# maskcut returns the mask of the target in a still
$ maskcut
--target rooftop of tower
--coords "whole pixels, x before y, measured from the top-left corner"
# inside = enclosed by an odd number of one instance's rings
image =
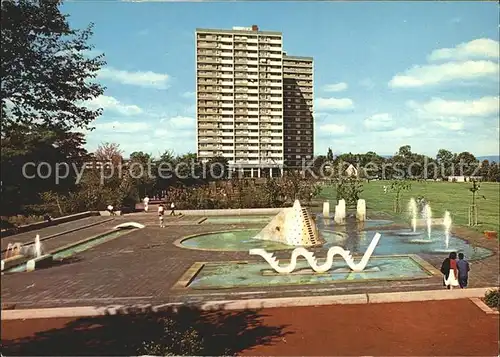
[[[214,29],[200,28],[196,28],[196,32],[213,33],[226,33],[230,34],[239,33],[245,34],[252,33],[266,34],[273,35],[282,35],[282,32],[276,31],[263,31],[259,29],[257,25],[253,25],[250,27],[234,27],[231,29]]]

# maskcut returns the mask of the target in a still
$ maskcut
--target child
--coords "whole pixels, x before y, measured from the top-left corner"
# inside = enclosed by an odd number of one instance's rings
[[[458,278],[459,284],[461,288],[466,288],[468,284],[468,274],[470,270],[470,266],[468,261],[464,259],[464,254],[459,252],[458,256],[459,260],[457,262],[458,274]]]
[[[144,199],[143,198],[144,210],[146,212],[148,212],[149,197],[146,195]]]
[[[163,222],[164,214],[164,205],[162,204],[160,204],[158,208],[158,213],[160,224],[160,228],[164,228],[164,220]]]
[[[171,210],[170,214],[171,216],[174,215],[175,217],[175,204],[172,202],[170,206]]]

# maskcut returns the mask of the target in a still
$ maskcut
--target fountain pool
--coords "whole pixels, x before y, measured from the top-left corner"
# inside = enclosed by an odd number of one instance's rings
[[[95,238],[67,248],[64,248],[59,251],[52,254],[52,259],[56,261],[66,259],[76,254],[87,250],[104,243],[112,239],[116,238],[129,232],[130,231],[124,230],[116,230],[118,231],[109,232],[101,235]],[[5,273],[11,273],[24,272],[26,271],[27,263],[24,263],[19,265],[12,268],[6,270]]]
[[[197,263],[180,279],[175,288],[183,288],[204,290],[249,287],[276,286],[312,284],[347,283],[366,282],[380,280],[405,280],[429,278],[434,274],[425,268],[426,264],[417,257],[413,256],[396,256],[392,257],[372,257],[366,268],[363,272],[356,273],[347,268],[343,259],[335,259],[332,269],[324,273],[316,273],[309,267],[305,261],[298,261],[297,270],[289,274],[278,274],[265,262],[217,262]]]
[[[413,254],[434,254],[448,255],[449,251],[443,252],[446,246],[446,239],[445,232],[441,230],[433,230],[431,234],[431,243],[415,244],[415,240],[410,237],[402,237],[399,231],[384,230],[379,232],[382,236],[373,255]],[[359,232],[357,236],[339,235],[332,231],[323,231],[323,236],[326,242],[322,248],[327,248],[338,245],[350,250],[354,253],[363,253],[368,246],[373,236],[373,232]],[[466,257],[469,261],[487,258],[493,254],[491,250],[480,247],[473,247],[464,240],[450,234],[449,239],[449,248],[457,252],[463,252]]]
[[[247,230],[237,230],[197,235],[183,238],[175,243],[182,248],[216,251],[248,251],[255,248],[261,248],[268,251],[279,250],[293,250],[295,247],[276,242],[253,239],[253,237],[259,233],[260,229]],[[431,244],[415,244],[408,238],[401,237],[398,231],[384,230],[379,231],[382,236],[373,254],[374,256],[387,255],[426,254],[439,254],[440,249],[445,249],[445,232],[434,229],[431,236]],[[316,248],[326,251],[329,247],[339,246],[349,250],[354,254],[364,254],[373,236],[373,231],[352,232],[348,234],[331,230],[320,230],[320,235],[325,241],[322,247]],[[460,238],[450,235],[449,240],[449,247],[458,252],[463,252],[468,260],[474,260],[483,259],[493,254],[490,250],[480,247],[473,247]]]
[[[213,233],[197,235],[189,237],[186,237],[178,241],[178,245],[184,248],[218,251],[247,251],[256,248],[260,248],[271,251],[274,250],[283,250],[294,249],[295,247],[268,240],[259,240],[254,238],[260,231],[260,229],[237,230]]]

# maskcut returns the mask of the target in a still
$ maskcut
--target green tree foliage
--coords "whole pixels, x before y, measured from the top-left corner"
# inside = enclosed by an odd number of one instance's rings
[[[356,207],[358,201],[363,190],[363,185],[361,181],[356,177],[351,177],[353,176],[347,177],[345,176],[338,179],[337,184],[337,201],[344,199],[347,207]]]
[[[396,180],[398,181],[393,181],[390,187],[390,190],[395,193],[394,204],[394,212],[397,213],[401,213],[401,206],[400,202],[401,198],[401,193],[404,191],[410,191],[411,189],[411,183],[408,182],[403,180]]]
[[[326,159],[327,157],[327,161],[332,162],[334,161],[334,155],[332,149],[329,147],[328,149]]]
[[[91,80],[104,63],[102,55],[90,59],[85,53],[93,47],[87,43],[92,34],[92,26],[82,30],[71,29],[64,15],[59,10],[60,0],[4,0],[1,4],[2,17],[1,40],[1,112],[2,122],[0,134],[2,140],[1,145],[2,214],[7,215],[22,212],[25,205],[40,203],[40,195],[44,190],[58,193],[72,191],[75,180],[75,169],[70,169],[67,177],[58,183],[55,179],[56,162],[79,166],[87,158],[83,146],[85,142],[83,135],[72,131],[74,129],[87,129],[93,120],[100,116],[100,109],[89,109],[81,104],[85,101],[90,100],[102,94],[104,88]],[[42,161],[52,168],[52,174],[45,179],[27,178],[23,171],[23,166],[28,163],[39,165]],[[27,172],[31,177],[34,172]]]

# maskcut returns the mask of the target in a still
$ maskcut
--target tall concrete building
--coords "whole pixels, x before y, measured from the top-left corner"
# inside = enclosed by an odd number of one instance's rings
[[[243,171],[245,175],[254,177],[283,175],[283,167],[295,167],[303,159],[312,159],[313,141],[312,102],[312,58],[300,57],[288,57],[283,52],[282,32],[260,31],[256,25],[249,27],[235,27],[231,30],[209,29],[196,29],[196,46],[197,154],[200,159],[205,160],[219,156],[227,158],[231,168]]]

